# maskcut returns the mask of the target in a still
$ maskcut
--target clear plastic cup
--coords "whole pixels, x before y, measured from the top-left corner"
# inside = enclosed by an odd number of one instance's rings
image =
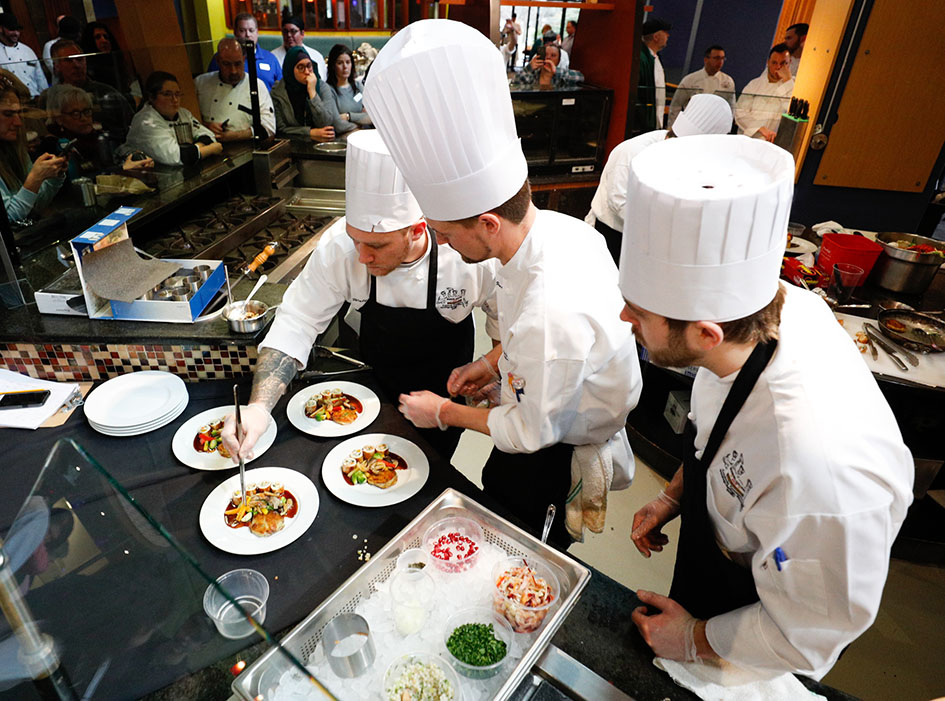
[[[436,591],[436,585],[431,576],[425,571],[416,569],[404,569],[396,572],[391,579],[390,592],[392,603],[392,611],[396,629],[399,634],[405,637],[420,631],[426,624]]]
[[[530,633],[538,629],[551,609],[560,597],[559,581],[553,570],[545,562],[533,556],[527,558],[509,557],[497,562],[492,571],[493,591],[493,610],[506,619],[515,633]],[[529,599],[529,593],[534,592],[542,580],[550,592],[550,596],[540,603],[528,604],[521,602]],[[514,571],[521,571],[526,568],[531,571],[528,576],[515,583],[505,578]]]
[[[265,576],[253,569],[238,569],[226,573],[220,577],[216,581],[234,600],[238,602],[257,623],[263,623],[265,619],[267,602],[269,594],[269,585]],[[253,634],[255,629],[251,621],[227,598],[212,585],[206,589],[203,600],[204,610],[214,623],[220,634],[229,639],[240,639]]]

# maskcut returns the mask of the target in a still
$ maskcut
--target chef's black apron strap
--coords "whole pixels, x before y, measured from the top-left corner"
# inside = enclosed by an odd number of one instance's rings
[[[697,618],[706,619],[758,601],[758,597],[751,571],[732,561],[722,552],[715,538],[715,530],[707,511],[707,472],[727,432],[777,348],[777,339],[757,344],[736,378],[726,397],[700,460],[692,452],[683,462],[683,493],[681,501],[681,520],[679,541],[670,596]],[[687,427],[689,445],[693,444],[696,432],[690,423]]]
[[[436,309],[438,248],[433,237],[427,234],[430,251],[428,265],[428,283],[425,308],[417,309],[385,306],[377,302],[375,277],[371,276],[368,301],[361,307],[360,343],[361,357],[374,368],[376,378],[387,399],[396,404],[400,394],[412,391],[427,390],[443,395],[447,395],[446,382],[453,369],[472,360],[475,338],[472,314],[458,324],[447,320]],[[462,429],[452,428],[445,432],[434,429],[421,430],[421,434],[436,448],[445,459],[449,460],[462,433]]]

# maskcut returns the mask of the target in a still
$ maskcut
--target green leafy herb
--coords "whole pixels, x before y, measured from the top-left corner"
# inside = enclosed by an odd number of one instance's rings
[[[495,636],[493,624],[470,623],[461,625],[454,630],[447,641],[447,647],[451,654],[459,660],[469,665],[482,667],[494,664],[502,660],[506,656],[507,650],[506,644]]]

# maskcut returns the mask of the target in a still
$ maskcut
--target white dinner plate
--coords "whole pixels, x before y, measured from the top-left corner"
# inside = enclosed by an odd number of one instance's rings
[[[341,500],[354,505],[368,507],[379,507],[393,505],[404,501],[418,493],[429,477],[429,463],[425,455],[417,445],[406,439],[394,435],[377,433],[360,435],[348,439],[334,447],[325,458],[322,467],[322,478],[327,489]],[[402,457],[407,462],[407,470],[397,470],[398,480],[395,485],[385,490],[369,484],[351,485],[347,483],[341,471],[342,462],[355,450],[367,445],[377,445],[387,443],[390,451]]]
[[[785,252],[787,255],[794,256],[798,256],[807,253],[812,253],[816,251],[817,247],[813,242],[795,237],[796,238],[792,238],[791,243],[786,247]]]
[[[264,467],[245,471],[245,479],[247,484],[268,480],[282,482],[286,490],[290,491],[298,500],[298,513],[292,518],[286,520],[285,528],[272,536],[260,537],[251,533],[248,527],[232,528],[225,524],[224,512],[229,504],[232,494],[240,489],[240,478],[238,473],[219,484],[206,498],[199,513],[199,526],[203,534],[211,544],[226,552],[239,555],[255,555],[277,550],[288,545],[303,535],[315,520],[319,507],[319,497],[315,486],[310,479],[298,471],[281,467]]]
[[[101,427],[114,429],[129,428],[145,425],[165,417],[189,396],[186,386],[181,378],[171,373],[160,371],[140,371],[123,375],[109,380],[92,391],[85,400],[84,411],[89,421]]]
[[[162,417],[153,421],[130,427],[117,428],[100,425],[90,420],[89,423],[91,427],[100,433],[111,436],[118,437],[136,436],[156,430],[172,422],[184,412],[188,403],[188,398],[186,397],[183,401],[169,413]]]
[[[321,383],[309,386],[296,393],[289,401],[287,407],[287,415],[290,422],[298,429],[308,434],[321,437],[338,437],[353,434],[366,428],[379,416],[380,402],[376,394],[365,386],[355,383],[343,381]],[[306,416],[304,410],[305,404],[311,397],[324,391],[338,389],[361,401],[363,410],[356,420],[350,424],[342,425],[329,420],[317,421]]]
[[[233,411],[232,404],[207,410],[188,419],[176,432],[172,441],[172,449],[175,457],[187,466],[200,470],[224,470],[239,467],[229,458],[225,458],[216,451],[211,453],[199,452],[195,449],[193,443],[199,428],[221,419]],[[267,429],[258,440],[253,450],[254,460],[263,454],[272,446],[277,434],[276,422],[270,417]],[[242,410],[248,408],[242,405]]]

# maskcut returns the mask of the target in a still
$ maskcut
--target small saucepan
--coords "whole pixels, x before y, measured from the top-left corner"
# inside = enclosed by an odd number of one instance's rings
[[[222,315],[227,321],[231,330],[237,333],[255,333],[264,327],[268,321],[269,312],[276,308],[257,300],[231,302],[224,307]]]

